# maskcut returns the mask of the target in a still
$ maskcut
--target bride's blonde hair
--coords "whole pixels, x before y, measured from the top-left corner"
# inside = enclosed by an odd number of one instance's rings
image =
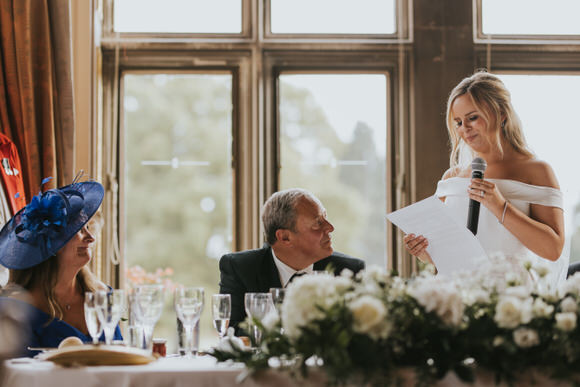
[[[519,153],[528,156],[534,156],[528,147],[521,127],[521,123],[511,103],[511,96],[504,84],[497,76],[483,71],[479,71],[462,80],[451,92],[447,103],[446,122],[451,145],[450,167],[455,169],[463,160],[470,160],[474,155],[464,155],[466,151],[471,152],[457,131],[451,111],[452,105],[457,98],[463,95],[468,95],[477,109],[482,112],[482,117],[490,128],[495,132],[495,141],[499,151],[504,152],[501,143],[502,137]]]

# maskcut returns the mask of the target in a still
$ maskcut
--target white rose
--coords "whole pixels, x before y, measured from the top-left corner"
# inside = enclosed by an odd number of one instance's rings
[[[349,309],[352,311],[354,322],[354,330],[359,333],[366,334],[376,339],[381,338],[386,338],[385,334],[389,334],[383,329],[376,329],[380,324],[386,320],[387,310],[382,301],[369,295],[365,295],[355,300],[349,305]]]
[[[567,331],[565,332],[571,331],[575,329],[577,324],[577,317],[575,313],[557,313],[555,316],[556,322],[556,326],[563,331]]]
[[[459,289],[451,282],[442,280],[435,277],[427,277],[417,279],[408,290],[409,294],[416,299],[419,304],[422,305],[427,312],[435,312],[445,324],[453,326],[458,326],[462,320],[464,310],[464,306]]]
[[[525,286],[513,286],[506,288],[504,294],[506,294],[504,295],[517,297],[521,299],[525,299],[530,296],[530,290],[532,290]]]
[[[537,317],[548,317],[552,314],[554,310],[554,306],[547,304],[544,300],[540,298],[536,298],[534,301],[532,308],[533,315]]]
[[[480,288],[474,289],[466,289],[463,293],[463,299],[465,304],[470,306],[476,303],[490,303],[490,296],[488,292]]]
[[[532,329],[526,328],[519,328],[513,332],[513,337],[514,341],[519,347],[524,348],[528,348],[539,344],[539,337],[536,331]]]
[[[313,275],[305,275],[298,278],[291,283],[286,290],[285,298],[282,308],[282,317],[283,327],[287,335],[291,338],[297,338],[300,334],[300,328],[305,326],[311,322],[318,319],[324,318],[325,314],[321,309],[327,309],[343,297],[346,290],[351,286],[352,282],[348,278],[340,277],[336,277],[327,273]]]
[[[575,274],[568,278],[562,283],[561,283],[559,287],[559,291],[560,297],[564,297],[568,294],[580,295],[580,272],[576,272]]]
[[[562,312],[566,313],[571,312],[575,313],[578,309],[577,302],[571,297],[567,297],[562,300],[562,301],[560,305]]]
[[[502,296],[497,303],[495,313],[494,319],[501,328],[514,328],[521,324],[529,323],[532,317],[532,301],[530,298],[523,301],[516,297],[510,296]]]

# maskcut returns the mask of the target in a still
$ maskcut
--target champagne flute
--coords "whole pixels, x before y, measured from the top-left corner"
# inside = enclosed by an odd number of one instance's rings
[[[119,321],[125,305],[125,294],[123,290],[119,289],[104,291],[98,291],[96,294],[97,315],[105,334],[105,341],[108,346],[112,344],[115,329]]]
[[[174,296],[174,305],[176,313],[184,328],[186,335],[185,345],[186,357],[191,357],[193,349],[193,330],[201,315],[203,309],[204,299],[204,289],[200,287],[181,287],[175,289]]]
[[[99,342],[99,339],[103,331],[103,328],[100,322],[98,317],[97,306],[97,294],[92,292],[85,292],[84,305],[84,313],[85,319],[89,333],[92,339],[92,343],[96,346]]]
[[[224,337],[226,333],[229,326],[230,317],[231,313],[231,298],[230,294],[214,294],[212,297],[212,312],[213,322],[214,326],[218,333],[220,340]]]
[[[155,284],[151,285],[140,285],[135,288],[134,297],[135,314],[136,324],[143,326],[144,344],[144,349],[152,350],[152,339],[154,328],[162,313],[164,304],[164,286],[159,284]]]
[[[272,296],[270,293],[245,293],[245,309],[248,316],[253,320],[261,321],[267,314],[271,312],[274,307],[273,305]],[[259,327],[252,323],[253,329],[253,336],[255,345],[259,347],[261,343],[262,333]]]

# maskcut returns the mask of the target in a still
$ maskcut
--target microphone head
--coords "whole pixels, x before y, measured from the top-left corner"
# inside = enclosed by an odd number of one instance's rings
[[[474,171],[478,171],[482,173],[486,170],[487,165],[485,160],[479,157],[475,157],[477,158],[474,158],[471,164],[472,172]]]

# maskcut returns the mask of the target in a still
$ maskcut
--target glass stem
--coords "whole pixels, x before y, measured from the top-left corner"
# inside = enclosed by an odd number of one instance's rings
[[[143,349],[150,350],[152,350],[152,338],[154,326],[152,325],[146,325],[143,327],[144,339],[144,344]]]
[[[104,329],[105,337],[105,341],[106,345],[111,345],[113,340],[114,332],[115,327],[107,326],[106,326],[102,329]]]
[[[186,357],[192,357],[193,347],[194,347],[193,342],[193,332],[195,324],[195,323],[192,324],[190,323],[186,325],[184,323],[184,325],[186,336],[186,341],[185,345],[186,353]]]

